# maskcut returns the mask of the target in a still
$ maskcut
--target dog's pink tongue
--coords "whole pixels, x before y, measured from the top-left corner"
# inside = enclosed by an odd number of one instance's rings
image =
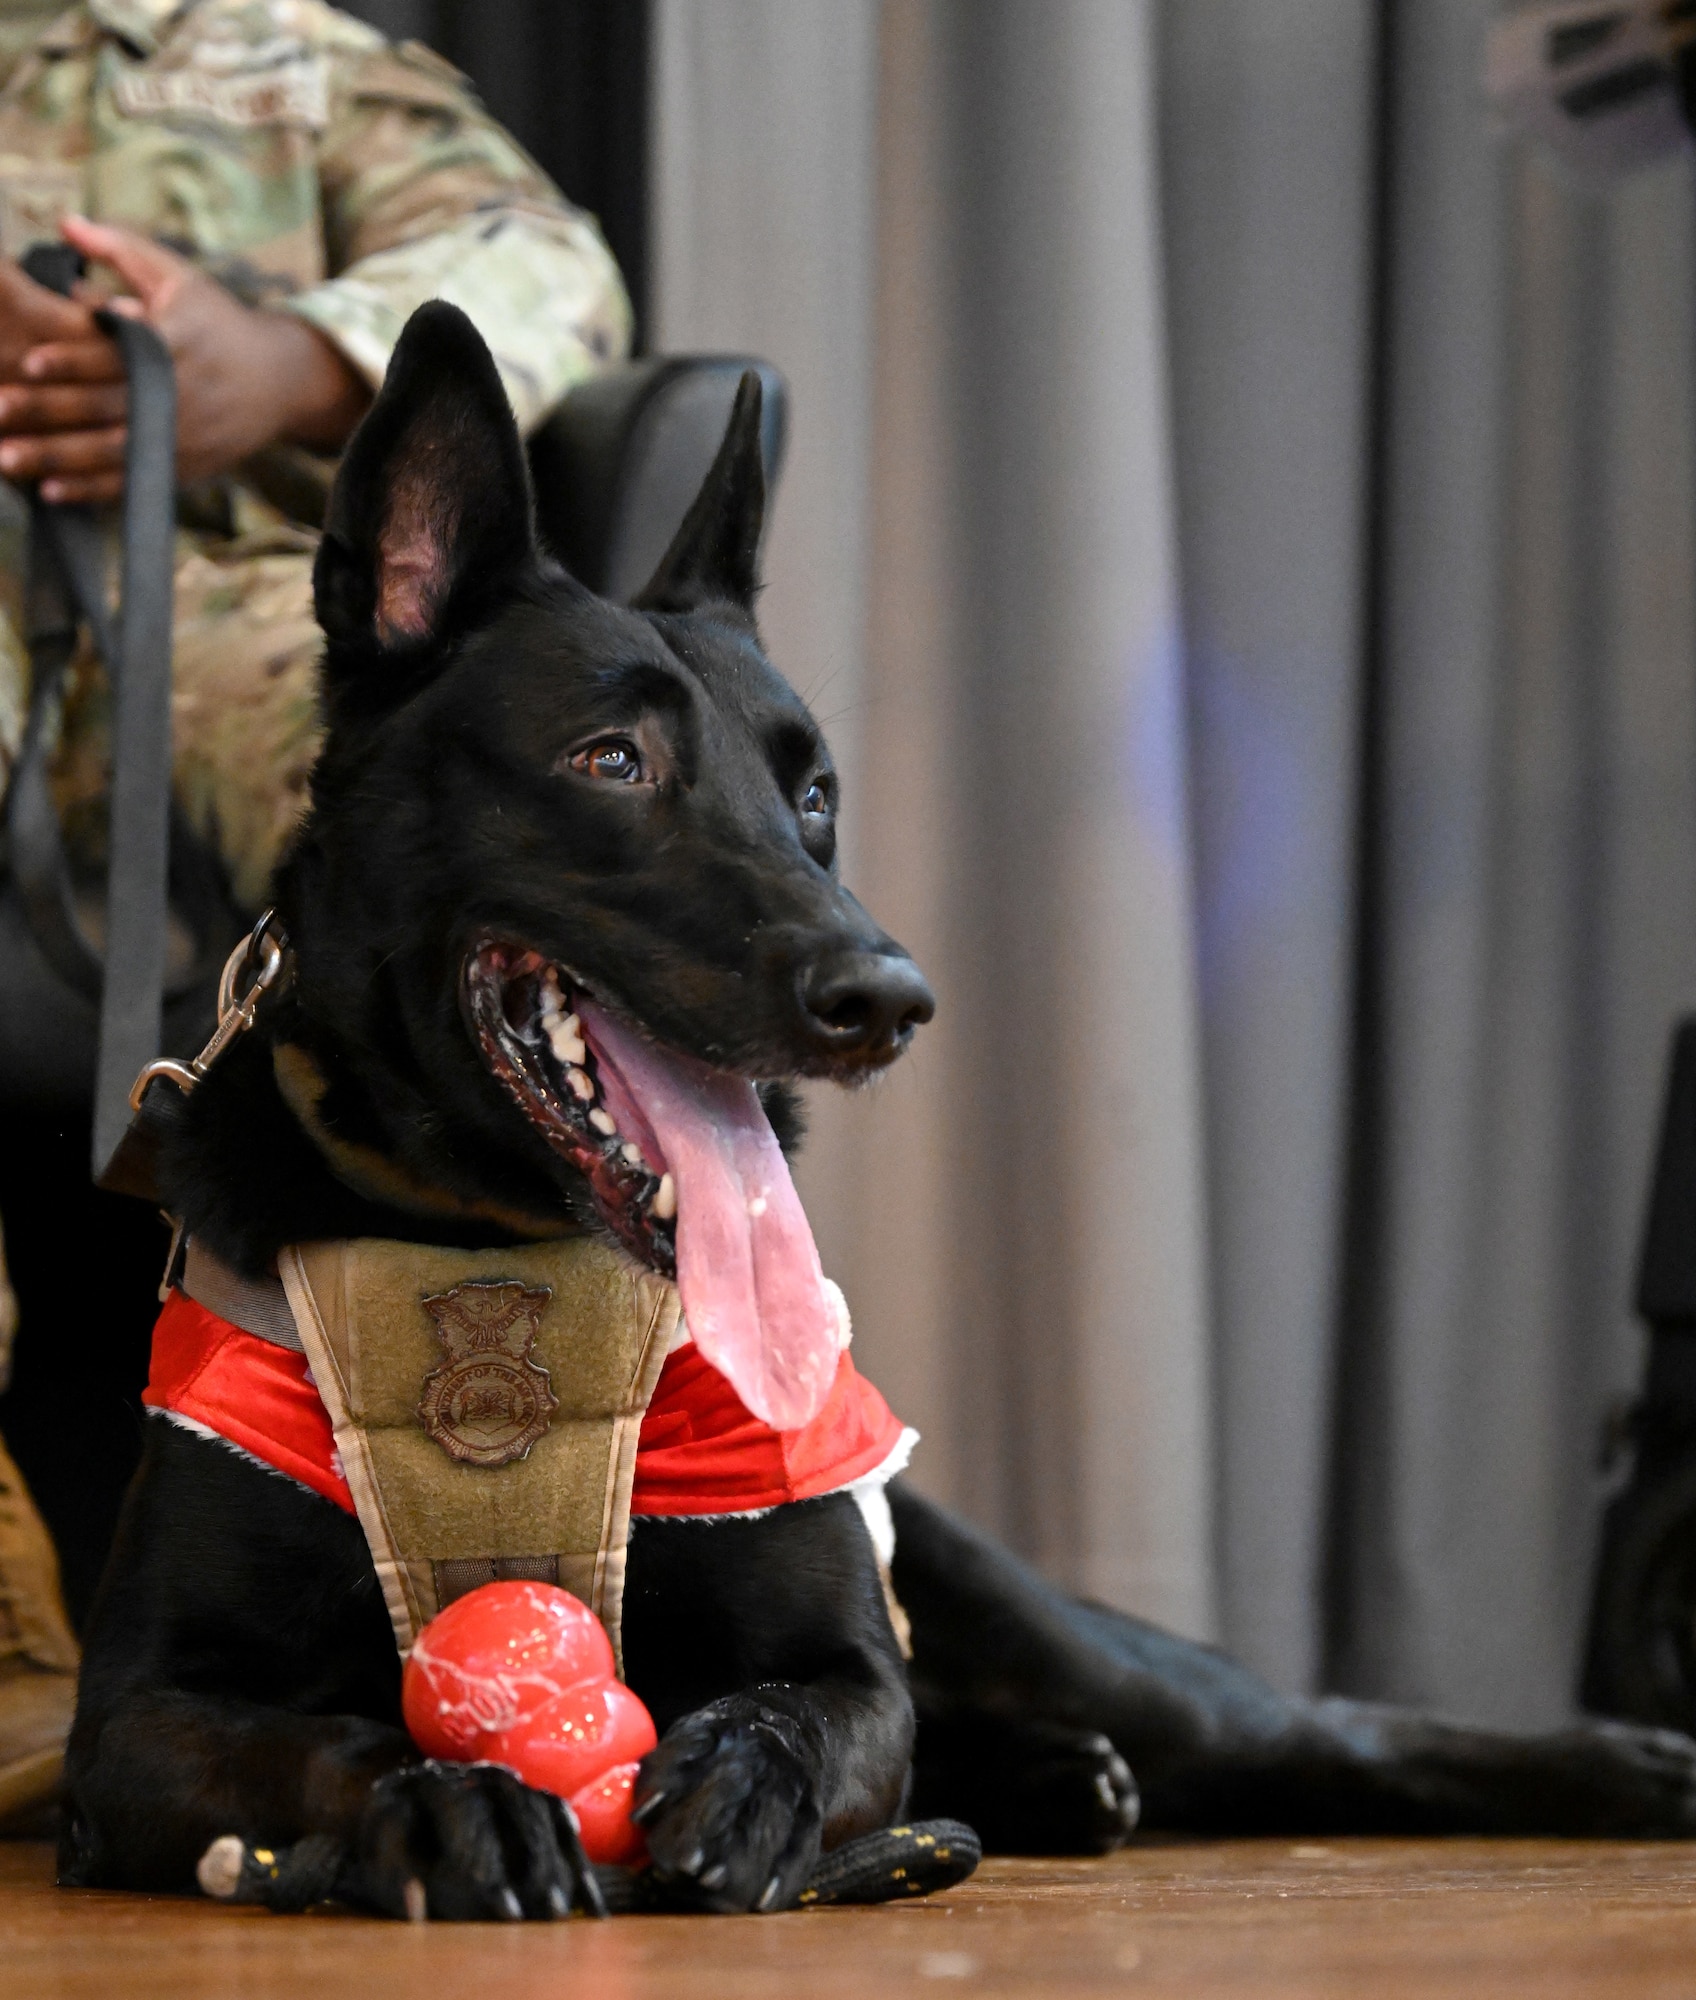
[[[597,1061],[608,1109],[628,1138],[633,1121],[619,1116],[626,1095],[657,1141],[677,1188],[676,1247],[679,1291],[688,1328],[704,1358],[725,1376],[750,1412],[778,1429],[798,1428],[817,1414],[829,1394],[838,1366],[839,1334],[812,1234],[775,1136],[752,1083],[647,1041],[586,1001],[579,1011]]]

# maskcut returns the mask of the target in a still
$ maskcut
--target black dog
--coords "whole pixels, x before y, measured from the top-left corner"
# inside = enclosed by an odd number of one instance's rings
[[[634,609],[596,599],[537,551],[521,444],[487,351],[451,307],[415,316],[341,473],[316,574],[327,735],[308,820],[276,891],[296,959],[293,984],[179,1110],[162,1161],[169,1206],[222,1261],[257,1277],[290,1242],[370,1235],[475,1247],[581,1222],[666,1270],[675,1252],[664,1194],[590,1145],[534,1030],[541,984],[554,978],[703,1063],[760,1080],[775,1125],[794,1134],[783,1078],[855,1079],[893,1060],[932,1007],[923,979],[836,880],[835,779],[816,723],[760,651],[752,611],[762,506],[757,384],[745,382],[720,456],[655,580]],[[633,1532],[624,1619],[626,1671],[663,1732],[638,1791],[656,1874],[680,1903],[727,1911],[791,1904],[825,1849],[910,1811],[963,1816],[1000,1847],[1098,1852],[1124,1839],[1138,1813],[1157,1826],[1684,1833],[1696,1829],[1696,1746],[1682,1738],[1597,1723],[1522,1742],[1345,1703],[1284,1701],[1219,1655],[1058,1593],[914,1494],[896,1490],[895,1587],[912,1620],[915,1660],[904,1667],[862,1517],[846,1495],[716,1524],[647,1519]],[[63,1882],[183,1890],[217,1836],[276,1846],[318,1836],[342,1853],[338,1893],[380,1911],[464,1917],[562,1914],[583,1891],[581,1857],[563,1820],[504,1771],[422,1764],[400,1724],[397,1652],[363,1535],[339,1508],[172,1424],[154,1421],[93,1616],[69,1760]],[[278,1087],[275,1049],[302,1050],[327,1082],[309,1133]]]

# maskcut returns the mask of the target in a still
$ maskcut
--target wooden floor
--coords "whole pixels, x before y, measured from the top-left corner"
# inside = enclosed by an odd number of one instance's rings
[[[858,2000],[900,1994],[1207,1996],[1536,1996],[1696,1996],[1696,1846],[1459,1841],[1142,1844],[1106,1862],[991,1862],[961,1891],[918,1904],[745,1919],[647,1918],[541,1926],[405,1926],[331,1914],[289,1919],[200,1902],[54,1890],[45,1847],[0,1844],[0,1993],[7,2000],[114,2000],[117,1995],[189,2000],[627,2000]]]

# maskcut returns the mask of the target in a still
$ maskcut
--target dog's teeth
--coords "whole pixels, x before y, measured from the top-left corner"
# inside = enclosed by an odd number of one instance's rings
[[[587,1053],[586,1044],[577,1034],[570,1032],[566,1018],[544,1016],[544,1024],[554,1059],[563,1066],[579,1066],[584,1063]]]
[[[643,1156],[640,1146],[634,1142],[626,1142],[622,1148],[622,1155],[626,1162],[633,1166],[643,1165]]]
[[[577,1097],[584,1102],[590,1102],[595,1094],[594,1084],[586,1072],[580,1068],[572,1067],[567,1070],[566,1080],[570,1088]]]
[[[658,1187],[650,1205],[650,1211],[653,1217],[662,1221],[671,1219],[676,1215],[677,1202],[674,1178],[669,1171],[661,1176]]]
[[[589,1122],[596,1130],[607,1136],[615,1134],[617,1129],[615,1121],[605,1110],[597,1106],[588,1113]]]

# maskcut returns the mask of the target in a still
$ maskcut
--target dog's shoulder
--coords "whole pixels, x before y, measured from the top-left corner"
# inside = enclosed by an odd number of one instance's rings
[[[128,1497],[85,1641],[80,1710],[96,1717],[123,1693],[145,1685],[180,1688],[210,1685],[236,1698],[275,1701],[304,1712],[365,1714],[384,1721],[398,1719],[399,1663],[382,1594],[362,1530],[346,1511],[225,1442],[155,1412],[147,1418],[143,1460]]]

